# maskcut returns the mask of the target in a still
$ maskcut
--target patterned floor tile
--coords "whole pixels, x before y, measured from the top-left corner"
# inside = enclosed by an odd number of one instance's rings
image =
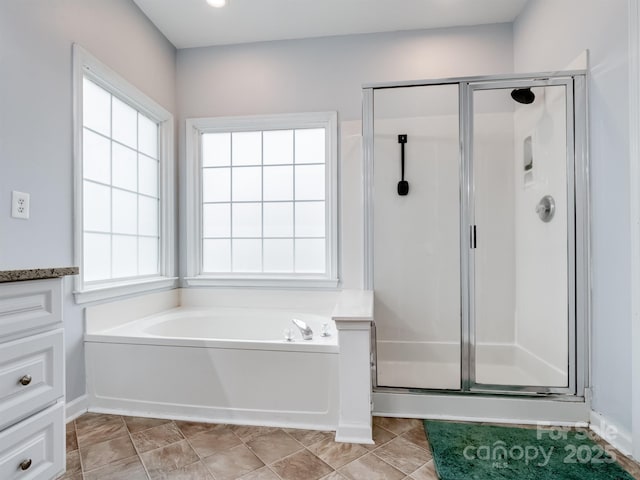
[[[94,470],[88,472],[84,471],[84,480],[148,480],[147,474],[138,456],[134,456],[114,462]]]
[[[415,480],[438,480],[438,476],[435,470],[435,464],[433,459],[426,464],[422,467],[412,473],[410,477]]]
[[[139,454],[142,453],[176,443],[184,438],[177,426],[172,422],[157,426],[131,434],[131,438]]]
[[[159,478],[163,480],[214,480],[212,476],[204,464],[200,461],[186,466],[184,466],[170,472],[161,475]]]
[[[375,450],[374,454],[389,464],[401,471],[407,476],[421,467],[431,459],[431,455],[408,440],[402,437],[398,437],[379,448]]]
[[[201,458],[205,458],[217,452],[227,450],[238,445],[242,444],[241,440],[235,435],[231,429],[227,428],[219,428],[197,434],[189,438],[189,442],[196,452]]]
[[[128,434],[124,436],[102,442],[92,444],[86,447],[81,446],[80,451],[83,469],[87,471],[93,470],[97,468],[119,460],[135,456],[136,452]]]
[[[76,451],[71,451],[67,453],[66,458],[66,475],[70,475],[80,473],[82,472],[82,468],[80,458],[80,454],[78,450],[74,450]]]
[[[259,469],[249,473],[241,477],[240,480],[281,480],[269,467],[266,466]]]
[[[402,434],[401,437],[409,441],[426,451],[430,452],[430,450],[423,425],[412,429]]]
[[[67,424],[66,429],[66,452],[70,452],[78,449],[77,437],[75,427],[75,422],[72,421]]]
[[[306,447],[313,445],[321,441],[329,439],[333,439],[335,436],[335,432],[323,431],[310,430],[292,429],[285,429],[283,430],[296,440]]]
[[[200,433],[221,429],[231,428],[227,425],[222,424],[206,423],[202,423],[186,421],[175,421],[175,423],[180,430],[186,438],[189,438]]]
[[[357,444],[343,443],[338,443],[329,438],[309,447],[310,451],[321,459],[335,469],[337,469],[358,458],[368,453],[368,450],[362,446]]]
[[[83,416],[76,420],[76,433],[79,447],[82,448],[96,443],[100,443],[112,439],[128,435],[128,431],[124,422],[120,416],[113,416],[102,414],[88,414],[89,418]]]
[[[281,430],[251,438],[246,444],[249,448],[254,453],[266,464],[270,464],[296,452],[304,448],[302,445],[282,430]]]
[[[166,474],[190,464],[197,462],[200,459],[185,439],[176,443],[157,449],[142,453],[140,456],[149,474],[152,479],[159,478]]]
[[[349,480],[397,480],[404,479],[405,475],[370,452],[369,454],[354,461],[348,464],[338,472]]]
[[[215,453],[203,460],[203,461],[216,480],[234,480],[264,466],[264,463],[244,445],[240,445],[231,449]]]
[[[369,450],[373,450],[385,444],[396,437],[396,435],[383,428],[379,426],[374,423],[372,427],[372,431],[374,444],[372,445],[362,445]]]
[[[173,421],[166,419],[159,419],[143,417],[132,417],[124,416],[123,419],[130,433],[136,433],[144,430],[162,425]]]
[[[344,480],[438,480],[421,420],[377,417],[373,418],[373,438],[376,445],[360,445],[334,442],[334,432],[189,422],[90,413],[82,416],[67,425],[66,433],[67,453],[67,472],[58,480]],[[620,464],[630,472],[636,480],[640,480],[640,465],[613,449]],[[600,437],[595,440],[609,447]]]
[[[383,417],[373,417],[373,423],[395,434],[396,435],[400,435],[412,429],[413,428],[422,426],[422,421],[418,419],[397,418]]]
[[[318,480],[334,470],[327,464],[307,450],[303,450],[295,454],[280,460],[270,467],[284,480]]]
[[[282,429],[275,427],[253,426],[233,425],[231,427],[235,434],[245,442],[251,439],[251,438],[269,433],[273,433]]]

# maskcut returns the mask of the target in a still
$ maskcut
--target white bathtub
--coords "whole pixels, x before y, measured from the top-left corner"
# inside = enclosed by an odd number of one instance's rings
[[[125,301],[119,306],[87,308],[87,329],[85,344],[88,397],[92,411],[228,423],[334,430],[338,420],[338,345],[336,328],[325,308],[314,309],[261,307],[179,307],[131,320],[131,309],[137,310]],[[304,341],[292,322],[293,317],[309,323],[314,332],[314,340]],[[294,342],[284,341],[284,328],[294,329]],[[329,324],[330,337],[319,336],[324,323]]]
[[[338,345],[335,325],[330,316],[296,310],[252,307],[179,307],[128,322],[118,326],[86,335],[86,341],[183,346],[269,350],[338,353]],[[302,339],[299,330],[291,323],[294,317],[308,324],[314,332],[314,339],[306,341]],[[290,329],[293,334],[293,341],[284,340],[284,329]],[[330,336],[324,337],[320,335],[324,324],[328,325]]]

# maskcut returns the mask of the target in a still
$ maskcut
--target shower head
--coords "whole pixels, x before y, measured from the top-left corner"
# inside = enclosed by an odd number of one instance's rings
[[[511,91],[511,97],[517,102],[523,104],[530,104],[534,102],[535,98],[535,94],[532,92],[530,87],[527,88],[515,89]]]

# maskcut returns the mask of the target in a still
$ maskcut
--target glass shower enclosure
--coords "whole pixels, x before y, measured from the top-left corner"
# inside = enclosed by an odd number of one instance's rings
[[[365,187],[365,285],[375,291],[374,385],[379,389],[402,389],[414,392],[443,391],[537,395],[583,395],[586,359],[585,325],[588,312],[588,220],[585,97],[585,75],[582,71],[509,77],[486,77],[373,85],[364,87]]]

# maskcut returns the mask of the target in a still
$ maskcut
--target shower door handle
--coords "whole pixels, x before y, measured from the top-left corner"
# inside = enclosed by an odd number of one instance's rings
[[[398,183],[397,188],[398,195],[402,196],[406,196],[409,191],[409,183],[405,179],[405,145],[407,142],[407,134],[399,134],[398,137],[398,142],[401,146],[401,179]]]
[[[470,225],[470,248],[472,249],[476,249],[477,247],[477,232],[476,225]]]

